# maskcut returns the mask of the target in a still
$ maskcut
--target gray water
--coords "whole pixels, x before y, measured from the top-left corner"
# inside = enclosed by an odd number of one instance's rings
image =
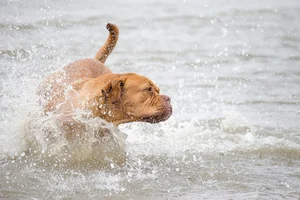
[[[193,1],[189,0],[143,1],[134,0],[118,1],[66,0],[40,1],[0,0],[0,101],[0,199],[232,199],[300,199],[300,19],[300,1],[244,0]],[[105,64],[117,73],[135,72],[152,79],[160,88],[162,93],[171,96],[174,113],[168,121],[158,124],[135,123],[122,125],[112,132],[119,134],[127,134],[123,149],[127,155],[125,165],[120,167],[112,162],[104,166],[100,152],[92,148],[93,154],[87,150],[90,146],[84,144],[71,150],[75,151],[69,160],[61,150],[51,154],[45,153],[49,148],[57,150],[58,141],[50,144],[42,137],[45,131],[51,129],[52,135],[56,133],[53,119],[40,116],[35,89],[45,76],[75,60],[94,56],[109,34],[105,28],[107,21],[119,25],[120,37],[118,45]],[[23,137],[29,132],[36,137],[41,148],[34,149]],[[97,126],[97,122],[85,122],[90,126]]]

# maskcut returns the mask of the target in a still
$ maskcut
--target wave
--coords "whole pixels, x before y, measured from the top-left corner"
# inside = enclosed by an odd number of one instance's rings
[[[0,29],[6,29],[10,30],[23,31],[33,30],[36,29],[35,25],[33,24],[6,24],[0,23]]]
[[[126,158],[124,143],[126,135],[111,124],[99,118],[91,119],[86,119],[80,114],[65,116],[56,115],[54,114],[46,116],[40,112],[31,112],[19,127],[17,131],[20,135],[22,146],[21,151],[16,153],[11,159],[30,159],[39,164],[44,165],[76,167],[80,166],[89,167],[95,167],[100,168],[105,167],[109,167],[113,164],[121,165],[125,162]],[[72,135],[68,134],[68,126],[73,126],[73,130]]]
[[[284,137],[285,134],[290,134],[288,129],[279,134],[274,130],[264,130],[254,125],[246,118],[237,112],[232,111],[225,113],[225,117],[208,120],[198,120],[184,121],[170,120],[160,125],[149,125],[145,126],[135,123],[117,128],[101,119],[86,119],[79,115],[75,116],[72,126],[79,123],[84,126],[84,131],[77,132],[70,138],[62,128],[62,124],[68,122],[68,118],[56,115],[45,116],[38,112],[30,114],[19,127],[17,131],[20,135],[22,146],[21,151],[15,152],[14,156],[30,158],[35,158],[37,163],[47,163],[51,165],[67,166],[98,167],[109,167],[111,163],[122,165],[127,160],[126,155],[128,155],[134,160],[138,159],[142,156],[153,156],[159,159],[164,156],[171,157],[177,157],[188,156],[203,154],[236,153],[251,154],[275,154],[279,156],[294,156],[300,153],[300,145],[294,141],[295,137]],[[98,136],[102,134],[105,134],[104,138]],[[126,139],[126,135],[125,132],[130,136]],[[109,131],[109,135],[104,133]]]
[[[222,101],[222,103],[230,105],[257,105],[261,104],[270,105],[278,105],[295,106],[300,105],[300,102],[294,101],[272,101],[258,100],[254,100],[252,101],[238,102]]]
[[[292,156],[297,152],[300,153],[300,146],[295,140],[295,136],[287,137],[293,130],[282,130],[282,132],[274,130],[265,130],[258,126],[251,123],[248,119],[238,112],[231,111],[225,113],[225,117],[208,120],[195,120],[179,122],[175,120],[170,120],[166,122],[158,128],[157,126],[144,130],[134,125],[130,125],[124,130],[129,136],[127,140],[127,145],[129,152],[135,156],[146,156],[150,155],[155,156],[180,157],[190,155],[213,155],[221,153],[228,153],[241,152],[255,154],[258,152],[264,152],[264,154],[284,151]]]
[[[0,57],[9,58],[20,59],[24,58],[28,58],[32,57],[32,53],[33,54],[31,51],[21,48],[14,48],[16,49],[8,50],[9,49],[5,50],[0,50]]]

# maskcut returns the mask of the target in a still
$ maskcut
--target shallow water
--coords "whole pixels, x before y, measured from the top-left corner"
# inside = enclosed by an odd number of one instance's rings
[[[270,0],[250,1],[227,0],[211,1],[160,1],[144,2],[131,0],[106,2],[86,0],[60,1],[0,1],[0,75],[1,79],[0,92],[0,166],[0,198],[7,199],[212,199],[299,199],[300,195],[300,67],[300,2],[296,0],[275,2]],[[174,113],[168,121],[155,125],[140,123],[122,125],[118,129],[110,128],[115,135],[129,135],[121,148],[126,154],[126,164],[120,167],[111,160],[101,160],[102,155],[93,142],[73,146],[62,141],[51,143],[44,138],[46,130],[57,134],[55,119],[38,116],[39,110],[36,102],[35,89],[46,75],[77,59],[94,56],[108,35],[105,26],[107,22],[116,23],[120,29],[120,37],[118,45],[106,63],[114,72],[134,72],[147,76],[159,85],[161,92],[171,96]],[[27,142],[24,137],[29,132],[37,138],[39,148]],[[97,127],[102,121],[86,121],[88,128]]]

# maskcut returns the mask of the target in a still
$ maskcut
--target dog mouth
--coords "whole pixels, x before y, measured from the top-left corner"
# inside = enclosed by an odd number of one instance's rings
[[[172,114],[172,109],[171,105],[168,106],[164,108],[164,109],[153,115],[149,116],[141,117],[141,121],[147,122],[150,123],[160,123],[158,122],[166,121]]]

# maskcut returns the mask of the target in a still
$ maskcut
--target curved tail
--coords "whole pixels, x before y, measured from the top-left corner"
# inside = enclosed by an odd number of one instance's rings
[[[119,30],[117,26],[113,24],[109,23],[108,23],[106,27],[109,32],[109,34],[108,38],[105,43],[97,53],[95,56],[95,58],[103,63],[105,63],[106,60],[109,55],[112,51],[116,45],[118,40],[119,34]]]

